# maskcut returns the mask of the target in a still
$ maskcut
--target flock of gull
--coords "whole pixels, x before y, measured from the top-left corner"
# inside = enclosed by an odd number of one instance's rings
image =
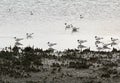
[[[95,36],[96,42],[95,40],[95,44],[98,50],[101,51],[99,50],[104,50],[109,49],[107,50],[111,49],[110,46],[113,47],[117,45],[118,45],[118,41],[117,43],[118,39],[114,38],[111,37],[111,42],[106,44],[100,41],[104,38]],[[101,47],[98,45],[102,44],[102,46]]]
[[[107,43],[105,43],[101,41],[105,38],[101,37],[95,36],[95,44],[96,48],[98,51],[109,50],[112,48],[110,47],[115,48],[113,47],[118,45],[118,39],[114,38],[111,37],[111,42],[106,44]],[[77,48],[81,51],[84,49],[89,48],[83,44],[88,41],[86,40],[77,40],[78,44]],[[71,24],[69,24],[65,23],[65,30],[70,29],[72,29],[71,33],[74,33],[78,32],[79,28],[77,28]],[[15,46],[17,46],[18,47],[24,45],[20,42],[23,40],[24,40],[24,38],[20,38],[14,37],[15,42]],[[34,34],[35,33],[26,33],[26,39],[32,39]],[[48,47],[52,49],[53,49],[53,46],[57,45],[57,43],[49,42],[47,42]]]
[[[111,42],[106,44],[107,43],[102,42],[101,40],[105,38],[101,37],[95,36],[95,43],[96,49],[99,51],[108,50],[112,49],[109,47],[113,47],[114,49],[114,46],[118,45],[118,39],[116,38],[112,38],[111,36]],[[82,45],[84,43],[88,41],[86,40],[77,40],[79,44],[78,46],[78,50],[79,48],[82,52],[82,49],[87,48],[86,46]]]
[[[95,45],[97,50],[99,51],[110,50],[112,46],[113,49],[115,45],[116,47],[118,44],[118,39],[116,38],[111,37],[111,42],[106,44],[107,43],[105,43],[101,41],[105,38],[101,37],[95,36]],[[78,32],[79,28],[76,27],[71,24],[69,24],[65,23],[65,30],[70,29],[72,29],[72,31],[70,32],[74,33]],[[77,40],[78,44],[78,47],[77,48],[81,50],[79,51],[81,51],[86,48],[89,48],[87,46],[83,45],[86,41],[87,43],[87,40]],[[47,43],[49,47],[50,48],[51,48],[56,45],[57,45],[57,43],[53,43],[49,42]],[[82,16],[81,19],[83,18]]]
[[[78,32],[79,28],[76,27],[71,24],[65,23],[65,30],[70,29],[72,29],[72,33]],[[23,45],[23,44],[19,42],[25,38],[20,38],[14,37],[15,41],[15,46],[19,46]],[[33,38],[33,34],[35,33],[26,33],[26,39],[32,39]],[[56,45],[58,44],[56,43],[47,42],[47,43],[49,47],[50,48],[51,48]],[[83,19],[83,17],[84,16],[80,15],[80,19]],[[83,46],[79,46],[78,48],[85,47]],[[33,15],[33,12],[30,12],[31,15]]]
[[[111,42],[106,44],[107,43],[102,42],[102,39],[105,39],[102,37],[95,36],[95,45],[97,50],[100,51],[107,50],[111,49],[112,46],[114,49],[114,46],[118,45],[118,41],[117,43],[118,39],[114,38],[111,37]],[[79,27],[76,27],[72,24],[64,23],[65,27],[65,32],[67,30],[71,30],[72,35],[74,33],[80,32],[79,31]],[[78,44],[78,47],[77,48],[81,50],[79,51],[81,51],[86,48],[89,48],[87,46],[83,45],[86,41],[87,43],[87,40],[77,40]],[[14,37],[15,42],[15,46],[19,46],[18,47],[23,45],[20,41],[24,40],[24,38],[20,38]],[[35,33],[26,33],[26,39],[32,39],[34,34]],[[53,49],[53,46],[57,45],[57,43],[47,42],[48,47]],[[84,18],[81,14],[79,18],[82,19]],[[33,12],[30,12],[31,15],[33,15]]]
[[[95,45],[98,51],[108,50],[111,49],[109,46],[113,47],[117,45],[118,45],[118,41],[117,43],[118,39],[114,38],[111,37],[111,42],[106,44],[101,41],[101,40],[105,38],[101,37],[95,36]],[[78,32],[79,28],[75,27],[71,24],[69,24],[65,23],[66,27],[65,26],[65,30],[70,29],[72,29],[72,33]],[[82,52],[82,49],[87,48],[85,45],[82,44],[88,41],[86,40],[77,40],[78,44],[79,44],[77,48],[81,50]],[[82,19],[83,18],[80,14],[80,18]]]
[[[114,38],[111,37],[111,42],[106,44],[101,41],[103,38],[104,37],[101,37],[95,36],[95,45],[98,51],[107,50],[105,49],[110,49],[109,45],[110,46],[112,47],[119,44],[118,43],[118,41],[117,43],[118,39]],[[78,43],[78,47],[76,47],[82,51],[82,49],[87,48],[87,46],[83,45],[86,41],[87,43],[87,40],[77,40]],[[19,42],[22,40],[24,39],[22,38],[20,38],[14,37],[15,41],[15,46],[17,46],[24,45]],[[26,39],[29,39],[33,38],[33,34],[35,33],[26,33]],[[53,50],[53,46],[57,45],[57,43],[56,43],[47,42],[47,43],[50,49],[51,47]],[[67,26],[68,26],[68,25],[67,24]],[[70,24],[70,26],[71,26],[71,25]],[[65,27],[65,29],[66,29],[66,28]]]
[[[114,48],[114,46],[118,45],[118,41],[117,43],[118,39],[114,38],[111,37],[111,42],[106,44],[107,43],[102,42],[101,40],[105,38],[101,37],[95,36],[95,45],[97,50],[100,51],[107,50],[111,49],[110,46]],[[71,32],[74,33],[78,32],[79,28],[74,26],[71,24],[65,23],[65,30],[71,29]],[[82,52],[82,49],[87,48],[89,47],[86,46],[82,44],[88,41],[86,40],[77,40],[78,44],[79,44],[77,48],[81,50]],[[84,18],[81,14],[80,17],[80,19],[83,19]]]

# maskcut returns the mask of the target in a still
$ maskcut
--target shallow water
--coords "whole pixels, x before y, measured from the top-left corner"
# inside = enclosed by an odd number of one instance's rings
[[[85,39],[89,41],[86,44],[87,46],[93,48],[91,49],[95,49],[94,40],[94,36],[96,35],[105,37],[106,38],[102,41],[108,42],[110,41],[110,37],[112,36],[120,39],[119,36],[120,26],[119,21],[120,23],[120,5],[120,1],[118,0],[67,0],[45,0],[47,1],[41,0],[1,0],[0,5],[0,42],[1,42],[0,46],[2,47],[12,45],[14,45],[14,40],[12,37],[16,36],[25,38],[25,33],[27,32],[31,32],[35,33],[34,38],[30,40],[26,40],[26,39],[21,42],[22,44],[23,42],[24,46],[33,45],[44,49],[48,48],[47,44],[45,44],[49,41],[59,43],[53,48],[60,50],[67,48],[76,48],[77,44],[76,40],[79,39]],[[77,33],[72,34],[70,30],[65,31],[65,29],[64,22],[71,23],[76,27],[80,27],[79,32]],[[81,19],[79,18],[79,15],[81,15],[85,18]]]

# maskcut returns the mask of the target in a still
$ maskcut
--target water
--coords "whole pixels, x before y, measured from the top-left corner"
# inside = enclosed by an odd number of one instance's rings
[[[108,42],[110,42],[110,36],[115,37],[120,39],[119,37],[119,33],[120,29],[119,30],[120,24],[119,25],[120,21],[119,22],[120,16],[120,5],[119,7],[120,1],[118,0],[79,0],[50,0],[45,0],[47,1],[41,0],[1,0],[0,5],[0,46],[2,47],[12,45],[14,45],[14,40],[12,37],[16,36],[17,37],[25,38],[25,34],[28,32],[32,32],[35,33],[33,39],[29,40],[24,39],[21,43],[25,44],[24,45],[24,46],[33,45],[44,49],[48,48],[47,43],[49,41],[59,43],[53,48],[60,50],[62,50],[68,48],[76,48],[78,44],[77,43],[77,39],[85,39],[89,41],[85,44],[93,49],[95,49],[94,41],[94,36],[96,35],[101,36],[105,38],[103,41],[107,43]],[[71,30],[69,30],[65,31],[65,27],[64,24],[65,22],[70,23],[71,23],[75,26],[80,28],[78,33],[71,34]],[[82,19],[79,18],[79,15],[83,15],[84,18]],[[33,14],[32,16],[31,14],[31,10]]]

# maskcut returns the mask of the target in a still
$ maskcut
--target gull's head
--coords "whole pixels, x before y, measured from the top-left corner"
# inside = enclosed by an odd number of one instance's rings
[[[12,37],[15,39],[16,39],[16,37]]]
[[[64,24],[67,25],[67,23]]]
[[[97,38],[97,36],[94,37]]]

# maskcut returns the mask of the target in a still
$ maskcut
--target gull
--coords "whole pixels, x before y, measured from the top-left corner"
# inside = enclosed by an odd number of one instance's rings
[[[103,50],[103,47],[98,47],[100,46],[96,45],[97,50],[99,51]]]
[[[47,43],[50,48],[55,45],[57,45],[57,43],[51,43],[49,42]]]
[[[106,44],[102,43],[104,48],[105,45],[105,47],[111,45],[111,43]]]
[[[76,48],[80,49],[81,53],[83,51],[81,50],[87,47],[83,45],[78,45],[78,47]]]
[[[66,27],[65,26],[65,30],[68,29],[72,28],[74,26],[71,24],[67,25],[69,24],[65,23]]]
[[[107,46],[111,45],[111,43],[107,44],[104,44],[103,42],[103,49],[111,49]]]
[[[14,37],[15,41],[18,42],[24,39],[22,38],[20,38]]]
[[[79,44],[81,44],[87,42],[87,40],[77,40]]]
[[[119,44],[113,41],[111,44],[111,46],[117,45]]]
[[[78,32],[78,29],[80,28],[73,27],[72,29],[72,33],[77,32]]]
[[[111,41],[115,42],[115,41],[119,40],[111,37]]]
[[[83,19],[84,18],[81,14],[80,17],[80,19]]]
[[[98,41],[104,38],[96,36],[95,35],[95,39]]]
[[[25,38],[30,39],[34,37],[32,35],[35,33],[26,33],[26,35],[27,37]]]
[[[95,40],[95,45],[102,43],[102,42],[97,40],[96,42]]]
[[[86,48],[86,46],[82,45],[78,45],[78,47],[76,47],[82,51],[83,48]]]
[[[19,42],[15,42],[15,46],[17,46],[24,45]]]
[[[78,45],[78,48],[86,48],[86,46],[82,45]]]
[[[104,46],[103,49],[110,49],[108,46]]]

